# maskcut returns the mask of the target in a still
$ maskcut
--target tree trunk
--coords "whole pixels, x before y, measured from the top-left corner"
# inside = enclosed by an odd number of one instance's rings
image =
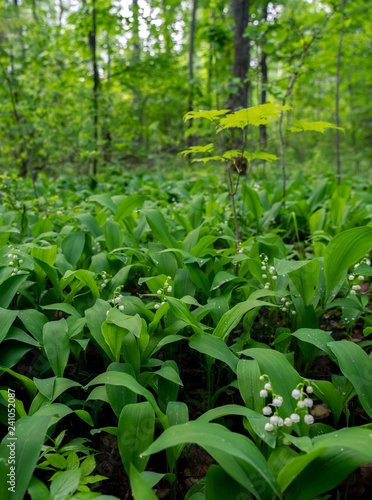
[[[340,79],[341,55],[342,49],[343,35],[343,31],[344,13],[343,13],[341,21],[341,27],[339,35],[339,40],[337,58],[337,65],[336,84],[335,107],[335,112],[336,126],[339,127],[340,126],[339,111],[339,101]],[[340,130],[336,128],[336,154],[337,176],[337,181],[340,185],[341,177],[341,170],[340,147]],[[342,0],[341,5],[341,10],[344,12],[345,0]]]
[[[266,86],[268,82],[267,54],[265,52],[263,47],[266,41],[265,35],[264,34],[262,41],[261,56],[260,60],[261,74],[261,95],[260,104],[265,104],[267,95],[266,94]],[[261,147],[262,149],[266,149],[267,135],[267,125],[259,125],[259,131]],[[267,20],[267,14],[268,2],[265,2],[263,6],[262,15],[262,19],[265,23]]]
[[[249,38],[244,36],[248,24],[249,16],[249,0],[231,0],[230,9],[235,23],[234,36],[234,51],[233,74],[235,78],[239,80],[239,84],[237,86],[236,92],[230,95],[230,105],[232,110],[248,107],[248,92],[249,86],[248,75],[250,60],[250,42]]]
[[[99,79],[98,66],[97,62],[96,43],[96,0],[93,0],[92,19],[92,29],[89,34],[89,43],[92,53],[93,79],[93,124],[94,132],[93,130],[94,140],[93,176],[97,174],[97,168],[98,160],[97,156],[98,152],[98,104]]]
[[[193,102],[194,70],[194,45],[195,35],[196,15],[198,0],[193,0],[192,12],[190,29],[189,52],[188,74],[189,80],[189,91],[188,108],[188,112],[193,111]],[[193,140],[191,134],[188,137],[188,145],[191,146]],[[188,123],[188,128],[191,128],[194,120],[190,119]]]

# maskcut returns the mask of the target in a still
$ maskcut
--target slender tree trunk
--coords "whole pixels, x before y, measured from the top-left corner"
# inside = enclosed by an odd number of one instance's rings
[[[297,78],[302,65],[308,51],[314,41],[323,30],[334,13],[332,10],[326,17],[322,25],[313,34],[309,42],[304,48],[298,61],[295,69],[291,76],[289,84],[285,95],[282,102],[282,105],[285,105],[288,97],[291,95],[295,82]],[[284,200],[286,192],[286,174],[285,167],[284,146],[284,142],[282,130],[283,116],[283,111],[281,111],[279,121],[279,129],[280,145],[281,159],[282,181],[282,199],[283,207],[285,202]]]
[[[18,110],[14,92],[11,80],[4,67],[1,61],[0,62],[1,70],[7,83],[8,87],[13,110],[14,117],[17,124],[18,131],[23,143],[26,154],[26,158],[22,162],[22,168],[21,175],[24,176],[29,172],[32,180],[34,193],[36,198],[38,198],[38,195],[35,183],[36,179],[32,163],[32,153],[29,147],[28,141],[24,133],[22,125],[20,116]]]
[[[340,126],[339,111],[339,102],[340,80],[341,57],[343,38],[343,31],[344,13],[343,13],[341,21],[341,27],[339,35],[339,40],[337,56],[337,65],[336,84],[335,107],[335,112],[336,126],[339,127]],[[337,181],[339,185],[341,181],[341,169],[340,146],[340,130],[336,128],[336,155],[337,177]],[[342,0],[341,4],[341,8],[343,12],[344,12],[345,0]]]
[[[102,127],[103,149],[103,157],[106,164],[110,164],[112,157],[112,136],[110,130],[110,123],[112,103],[111,94],[111,50],[109,34],[107,31],[106,35],[107,53],[107,70],[106,91],[107,97],[106,106],[105,119],[104,123]]]
[[[89,43],[92,53],[93,79],[93,123],[94,147],[93,170],[93,175],[97,175],[98,153],[98,124],[99,120],[98,113],[98,102],[99,80],[98,66],[97,62],[96,43],[96,0],[93,0],[92,17],[92,29],[89,34]]]
[[[268,82],[267,54],[265,52],[263,47],[266,41],[265,35],[263,36],[262,45],[260,62],[261,74],[261,95],[260,104],[265,104],[267,95],[266,86]],[[266,148],[267,136],[267,125],[259,125],[260,142],[264,150]],[[262,18],[266,23],[267,19],[267,12],[268,2],[265,2],[263,6]]]
[[[190,29],[189,52],[188,70],[189,84],[189,91],[188,108],[188,112],[193,111],[193,100],[194,94],[193,90],[194,84],[194,47],[195,35],[196,15],[198,3],[198,0],[193,0],[191,22]],[[190,133],[188,137],[188,145],[191,146],[193,139]],[[193,124],[192,118],[188,123],[189,130]]]
[[[233,73],[235,78],[239,79],[239,85],[236,92],[230,95],[231,109],[246,108],[248,105],[248,94],[249,84],[248,77],[250,58],[250,41],[245,32],[248,25],[249,17],[249,0],[231,0],[230,7],[235,24],[234,35],[234,54]]]
[[[61,29],[62,25],[62,22],[64,10],[63,0],[59,0],[59,26]]]
[[[134,61],[138,61],[140,59],[140,55],[139,32],[139,11],[138,0],[133,0],[132,3],[133,26],[133,34],[132,53],[132,57]]]

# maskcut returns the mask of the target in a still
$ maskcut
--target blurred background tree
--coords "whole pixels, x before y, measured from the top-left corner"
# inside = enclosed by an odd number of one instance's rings
[[[98,172],[104,166],[131,168],[143,164],[157,166],[182,164],[176,153],[200,138],[203,142],[212,132],[210,123],[183,124],[183,117],[189,109],[236,109],[272,101],[280,103],[284,99],[294,107],[282,123],[287,169],[336,170],[338,158],[344,172],[368,173],[371,167],[372,103],[372,24],[369,0],[285,0],[281,2],[250,0],[54,0],[0,0],[0,168],[4,170],[15,167],[20,174],[35,176],[41,170],[50,175],[63,172],[79,175]],[[287,138],[288,128],[298,118],[339,123],[347,132],[340,135],[338,149],[336,130],[322,136],[316,133]],[[279,154],[278,130],[275,124],[250,131],[250,146]],[[294,81],[289,95],[288,90],[294,75]]]

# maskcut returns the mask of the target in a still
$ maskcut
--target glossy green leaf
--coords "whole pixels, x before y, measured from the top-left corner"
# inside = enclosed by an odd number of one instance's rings
[[[68,327],[65,319],[60,319],[62,320],[46,323],[43,328],[43,343],[47,357],[53,371],[57,377],[62,377],[68,361],[70,352],[70,347],[68,333]]]
[[[1,327],[0,334],[0,342],[2,342],[7,335],[8,332],[18,314],[18,311],[10,310],[3,308],[0,307],[0,323]]]
[[[372,394],[371,390],[372,376],[372,360],[363,350],[360,346],[352,342],[344,342],[340,341],[327,344],[336,357],[341,370],[343,374],[353,385],[359,398],[361,404],[369,416],[372,418]]]
[[[147,197],[144,195],[134,195],[123,199],[119,205],[115,213],[114,221],[118,222],[122,219],[131,215],[136,208],[140,208],[143,204]]]
[[[79,485],[80,479],[83,471],[79,468],[79,469],[63,471],[51,482],[50,491],[51,500],[65,500],[71,497],[71,496],[77,489]]]
[[[326,298],[329,299],[333,291],[340,281],[344,273],[347,269],[360,261],[372,247],[372,228],[367,226],[353,228],[342,232],[335,236],[328,244],[324,260],[324,269],[326,280]]]
[[[203,423],[196,421],[169,427],[155,442],[141,455],[145,456],[156,453],[170,447],[186,443],[196,443],[206,449],[213,457],[217,455],[220,460],[220,464],[236,480],[248,488],[251,492],[256,493],[257,498],[261,498],[256,490],[255,485],[256,481],[265,481],[271,490],[280,496],[280,492],[263,456],[257,448],[246,436],[231,432],[221,425],[210,423]],[[247,468],[244,472],[241,468],[234,472],[230,467],[237,464],[234,460],[230,460],[230,457],[241,461]],[[247,469],[251,471],[250,480],[247,476]]]
[[[104,225],[104,231],[105,239],[108,251],[112,251],[122,247],[124,236],[123,231],[121,227],[118,223],[113,221],[107,220]]]
[[[139,394],[145,398],[150,404],[153,409],[158,416],[164,428],[169,427],[166,417],[160,410],[152,393],[139,384],[132,376],[127,373],[123,373],[112,371],[106,372],[99,375],[86,385],[87,388],[93,385],[103,384],[107,384],[121,386],[126,387],[135,393]]]
[[[266,306],[274,307],[272,303],[249,299],[244,302],[239,303],[223,315],[212,335],[223,338],[225,341],[234,327],[237,326],[244,314],[253,309],[257,307]]]
[[[150,210],[143,210],[147,222],[151,229],[153,233],[155,238],[159,241],[167,248],[177,248],[178,246],[176,241],[169,231],[165,222],[164,216],[162,214],[159,210],[152,209]]]
[[[197,333],[190,337],[189,346],[197,351],[210,356],[215,359],[219,359],[224,363],[229,366],[231,370],[235,373],[237,368],[238,360],[237,358],[222,339],[205,333]]]
[[[16,422],[15,436],[17,437],[15,450],[16,458],[15,465],[6,461],[0,461],[0,496],[2,500],[23,500],[26,491],[33,474],[34,469],[37,463],[40,453],[50,421],[50,416],[40,417],[31,416],[22,418]],[[8,434],[3,439],[0,446],[0,457],[10,457],[10,449],[8,445],[15,441],[7,439],[13,437]],[[14,465],[18,473],[16,475],[16,484],[13,492],[8,489],[11,485],[7,484],[8,479],[7,475],[10,471],[9,467]]]
[[[85,232],[71,232],[63,239],[61,248],[63,253],[68,261],[72,266],[76,265],[83,251],[85,243]]]
[[[120,453],[125,470],[129,472],[131,463],[141,472],[145,470],[149,457],[140,457],[141,453],[152,443],[154,438],[155,416],[153,410],[148,402],[141,402],[143,403],[129,404],[124,407],[120,415],[118,427],[118,445]]]
[[[129,471],[129,477],[132,490],[132,494],[135,500],[157,500],[158,497],[155,494],[144,478],[143,478],[133,464],[130,464]]]

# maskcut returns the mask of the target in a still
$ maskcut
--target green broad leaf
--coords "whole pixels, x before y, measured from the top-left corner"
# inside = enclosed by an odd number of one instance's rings
[[[220,338],[226,340],[233,329],[237,326],[244,314],[253,309],[257,307],[268,306],[273,307],[272,303],[249,299],[247,301],[240,303],[236,305],[222,316],[214,331],[213,335]]]
[[[128,278],[130,270],[132,267],[132,265],[127,265],[119,270],[108,283],[104,291],[105,295],[105,297],[109,297],[113,296],[114,293],[117,288],[120,287],[124,286]]]
[[[277,351],[270,349],[256,348],[244,349],[241,353],[254,359],[258,362],[260,368],[261,374],[267,374],[270,379],[274,393],[283,397],[283,402],[281,409],[283,412],[283,416],[288,416],[293,413],[293,412],[296,407],[296,401],[291,397],[292,390],[303,380],[283,354]],[[262,390],[265,382],[262,380]]]
[[[208,163],[210,161],[219,161],[223,162],[230,161],[228,160],[222,156],[220,156],[216,155],[216,156],[200,158],[193,159],[193,162],[201,162],[204,164]]]
[[[71,232],[63,239],[61,249],[62,247],[62,252],[65,256],[67,260],[72,266],[76,265],[83,251],[85,243],[85,232]]]
[[[229,110],[225,110],[198,111],[191,111],[186,114],[184,118],[185,122],[189,120],[189,119],[200,118],[205,118],[211,121],[215,121],[215,120],[229,112]]]
[[[31,250],[31,256],[45,263],[49,266],[52,267],[56,261],[57,251],[58,248],[56,244],[48,247],[33,247]]]
[[[37,340],[42,344],[42,333],[44,325],[49,321],[46,316],[40,312],[34,309],[26,309],[18,311],[18,316],[21,321],[28,332]]]
[[[352,342],[347,342],[339,341],[330,343],[328,345],[336,357],[340,368],[344,376],[353,384],[361,404],[368,415],[372,418],[372,394],[371,390],[372,370],[372,360],[364,351],[360,346]]]
[[[175,478],[174,474],[167,473],[167,474],[162,473],[158,473],[150,471],[143,471],[140,475],[147,483],[151,488],[155,486],[160,480],[164,478],[170,482],[174,482]]]
[[[18,315],[18,311],[11,310],[4,308],[0,307],[0,323],[1,327],[0,334],[0,343],[2,342],[7,335],[14,321]]]
[[[245,186],[244,197],[244,201],[246,204],[256,223],[258,224],[263,214],[264,209],[261,203],[258,195],[256,191],[249,186]]]
[[[92,399],[96,398],[108,402],[118,418],[124,406],[128,404],[134,404],[137,400],[136,394],[126,387],[122,387],[108,384],[105,387],[95,387],[88,398]],[[111,363],[106,371],[113,371],[127,373],[135,379],[135,373],[133,367],[127,363]],[[104,392],[103,395],[98,394],[97,390],[102,390],[103,388]]]
[[[225,271],[219,271],[215,276],[212,283],[210,290],[213,291],[227,283],[234,281],[239,282],[245,281],[245,279],[239,277]]]
[[[254,153],[245,152],[243,156],[249,161],[256,160],[260,160],[267,161],[271,163],[279,158],[275,155],[273,155],[269,153],[265,153],[264,151],[257,151]]]
[[[17,327],[13,326],[11,326],[6,336],[6,340],[14,340],[21,343],[27,344],[31,346],[38,347],[40,347],[40,343],[23,330]]]
[[[62,377],[68,361],[70,352],[67,321],[64,319],[57,321],[53,321],[45,324],[43,328],[43,344],[48,360],[53,371],[57,377]]]
[[[47,487],[44,483],[34,476],[33,476],[28,487],[27,491],[31,497],[31,500],[50,500],[49,491]]]
[[[53,467],[57,469],[65,469],[67,465],[66,460],[67,459],[57,453],[46,453],[43,458]]]
[[[178,373],[176,371],[172,366],[168,366],[163,364],[161,368],[153,373],[177,385],[182,386],[184,386],[183,385]],[[168,360],[171,361],[173,360]]]
[[[329,347],[329,343],[334,341],[330,334],[332,332],[327,332],[322,330],[316,329],[306,328],[302,328],[296,331],[291,335],[302,341],[314,345],[325,352],[332,360],[332,361],[336,361],[335,357],[332,351]]]
[[[62,291],[60,285],[59,277],[56,268],[50,266],[45,262],[35,257],[31,257],[34,263],[35,272],[43,279],[45,278],[45,275],[47,275],[52,284],[55,291],[62,301]],[[59,257],[64,259],[68,266],[72,266],[67,261],[63,255],[64,254],[57,254],[56,261],[56,265],[60,273],[62,274],[62,269],[60,264],[58,260]]]
[[[84,269],[80,269],[75,271],[66,271],[65,275],[64,275],[63,279],[68,283],[74,278],[78,279],[82,283],[90,289],[95,300],[99,297],[99,291],[96,283],[90,272]]]
[[[96,466],[96,461],[94,455],[89,455],[81,464],[82,475],[85,476],[87,476],[91,474],[94,470]]]
[[[106,244],[108,251],[110,252],[116,249],[121,248],[123,244],[124,236],[123,230],[120,225],[116,222],[110,220],[106,220],[104,227],[104,232]]]
[[[298,269],[288,272],[288,276],[294,285],[304,302],[305,307],[307,307],[314,294],[316,290],[319,276],[320,268],[320,262],[316,259],[307,262],[302,266]]]
[[[27,414],[24,408],[24,405],[22,401],[15,398],[15,400],[14,407],[20,418],[27,416]],[[0,394],[5,401],[9,402],[9,395],[8,390],[3,389],[5,390],[0,390]]]
[[[91,391],[89,395],[86,399],[87,401],[91,400],[93,401],[97,400],[105,402],[109,404],[110,404],[113,409],[113,404],[109,399],[107,393],[107,387],[109,386],[98,386]],[[120,409],[119,413],[118,413],[114,410],[118,417],[122,408],[121,406]]]
[[[135,314],[134,316],[128,316],[121,312],[116,308],[111,308],[106,318],[107,322],[111,323],[126,330],[134,335],[135,337],[139,338],[141,333],[142,326],[142,322],[141,318],[139,314]]]
[[[155,238],[163,244],[167,248],[178,248],[178,243],[168,230],[163,214],[159,210],[153,209],[147,210],[142,210],[146,218],[146,220],[152,231]]]
[[[0,372],[3,371],[8,373],[18,380],[20,380],[26,389],[31,399],[35,397],[37,390],[37,388],[34,382],[28,377],[18,373],[8,368],[0,366]]]
[[[120,415],[118,427],[118,444],[119,450],[125,470],[129,472],[130,468],[130,464],[133,464],[139,472],[144,471],[150,456],[140,457],[141,453],[153,442],[154,438],[155,418],[154,411],[148,402],[141,402],[143,403],[129,404],[124,407]]]
[[[54,310],[61,311],[72,316],[73,317],[80,320],[81,316],[79,312],[72,306],[69,304],[61,303],[59,304],[51,304],[43,306],[39,306],[44,310]]]
[[[238,359],[232,352],[226,344],[223,339],[204,333],[197,333],[190,337],[189,342],[189,346],[197,351],[210,356],[215,359],[218,359],[229,366],[231,370],[235,373],[237,369]]]
[[[342,412],[344,402],[341,394],[331,382],[323,380],[312,380],[311,384],[314,390],[314,394],[330,408],[334,421],[336,427]]]
[[[118,362],[120,361],[120,357],[122,345],[124,338],[127,333],[127,330],[110,322],[106,321],[101,326],[102,335],[106,343],[109,347],[112,354],[110,357],[112,361]]]
[[[203,327],[194,317],[190,312],[186,305],[179,300],[173,297],[167,297],[167,301],[169,305],[171,311],[175,316],[189,325],[196,331],[202,333],[204,332]]]
[[[185,156],[186,156],[192,153],[208,153],[212,152],[214,148],[214,144],[209,144],[205,146],[193,146],[191,147],[187,150],[182,151],[180,154],[182,154]]]
[[[134,500],[157,500],[157,497],[150,486],[145,479],[141,475],[132,463],[131,463],[129,467],[129,475],[130,483]]]
[[[32,416],[38,417],[51,416],[52,418],[49,424],[52,426],[56,424],[63,418],[68,415],[73,413],[72,409],[64,404],[58,403],[47,403],[35,412]]]
[[[246,407],[259,413],[261,413],[266,399],[260,397],[260,391],[262,388],[262,381],[258,380],[261,375],[259,366],[256,360],[252,360],[240,359],[237,366],[237,375],[239,391],[245,403]]]
[[[114,220],[115,222],[119,222],[123,218],[130,216],[135,209],[142,207],[147,197],[146,195],[134,195],[123,199],[119,205],[115,213]]]
[[[141,367],[141,355],[138,342],[136,338],[133,334],[129,332],[125,336],[122,343],[122,355],[124,360],[126,364],[130,364],[133,368],[137,377],[140,373]],[[145,319],[143,321],[146,326]]]
[[[313,122],[309,122],[303,121],[293,120],[293,126],[288,127],[290,131],[294,132],[313,131],[324,133],[324,130],[329,128],[338,129],[345,132],[344,128],[334,125],[328,122],[319,121]]]
[[[93,307],[86,310],[85,315],[87,320],[87,324],[90,334],[95,342],[106,355],[111,360],[111,351],[109,347],[106,343],[101,330],[101,326],[106,320],[106,314],[110,307],[108,303],[100,299],[98,299]]]
[[[230,415],[239,415],[247,418],[252,428],[259,438],[266,442],[271,448],[275,448],[276,442],[276,434],[273,432],[269,432],[265,430],[265,424],[269,421],[263,414],[248,408],[238,405],[230,404],[215,408],[206,412],[196,420],[200,422],[209,422],[216,419]]]
[[[28,273],[24,273],[22,274],[18,274],[11,276],[3,282],[0,286],[0,307],[5,309],[8,308],[14,297],[23,283],[25,282],[28,276]]]
[[[8,462],[8,460],[0,461],[0,496],[2,500],[23,500],[37,463],[44,440],[50,423],[51,417],[38,417],[33,416],[21,418],[15,424],[15,431],[16,441],[11,441],[12,436],[7,434],[2,441],[0,447],[0,457],[10,457],[10,449],[9,444],[16,443],[15,453],[16,459],[14,464]],[[17,473],[14,491],[8,489],[11,485],[7,483],[9,479],[10,466],[16,466]]]
[[[372,460],[372,436],[369,429],[357,428],[345,428],[338,431],[322,435],[313,439],[313,449],[305,455],[297,457],[288,463],[278,475],[278,481],[283,493],[285,490],[285,498],[291,500],[310,500],[336,486],[356,468]]]
[[[93,420],[88,412],[84,410],[75,410],[74,413],[83,421],[92,427],[94,426]]]
[[[229,114],[223,117],[219,120],[218,131],[220,131],[229,128],[239,128],[242,130],[249,125],[257,126],[267,124],[270,117],[279,118],[279,114],[281,111],[293,109],[288,105],[283,106],[271,103],[269,103],[240,110]]]
[[[161,412],[152,393],[146,389],[136,381],[134,377],[133,377],[127,373],[123,373],[112,371],[106,372],[99,375],[86,385],[86,388],[92,386],[92,385],[107,384],[126,387],[133,392],[142,396],[148,401],[155,412],[158,416],[164,428],[167,428],[169,425],[165,415]]]
[[[205,500],[236,499],[243,499],[249,495],[248,491],[236,481],[228,474],[224,470],[221,466],[213,465],[208,469],[206,477],[205,494]]]
[[[269,469],[264,457],[251,440],[245,436],[237,433],[233,433],[223,426],[212,423],[204,423],[197,421],[193,421],[183,424],[172,426],[162,433],[158,439],[153,443],[149,447],[142,455],[145,456],[157,453],[172,446],[176,446],[186,443],[195,443],[202,447],[213,457],[218,460],[225,471],[241,484],[251,491],[258,499],[262,498],[259,494],[255,487],[256,481],[265,481],[272,492],[280,496],[280,492],[273,476]],[[236,459],[242,462],[244,469],[236,467]]]
[[[332,292],[337,286],[342,278],[343,274],[347,269],[360,261],[372,247],[372,227],[365,226],[349,229],[338,234],[331,240],[327,247],[324,259],[324,269],[326,280],[326,301],[330,300]]]
[[[45,379],[39,379],[35,377],[33,378],[34,382],[37,389],[46,399],[52,400],[54,392],[56,377],[52,377]]]
[[[93,238],[97,238],[102,235],[103,235],[103,232],[101,228],[97,222],[94,216],[90,214],[79,214],[75,217],[86,226],[93,237]]]
[[[189,411],[187,405],[184,403],[176,401],[169,401],[166,407],[166,415],[168,419],[170,426],[177,425],[185,423],[189,421]],[[167,462],[170,470],[173,471],[175,468],[178,459],[184,448],[184,445],[179,445],[174,447],[166,449]]]
[[[109,209],[114,215],[116,213],[117,207],[109,195],[105,194],[101,194],[99,195],[95,195],[91,196],[86,200],[89,202],[95,202],[104,207]]]
[[[73,470],[67,470],[62,472],[55,477],[51,483],[50,488],[50,496],[51,500],[66,500],[72,497],[71,496],[78,488],[82,474],[81,468]]]

